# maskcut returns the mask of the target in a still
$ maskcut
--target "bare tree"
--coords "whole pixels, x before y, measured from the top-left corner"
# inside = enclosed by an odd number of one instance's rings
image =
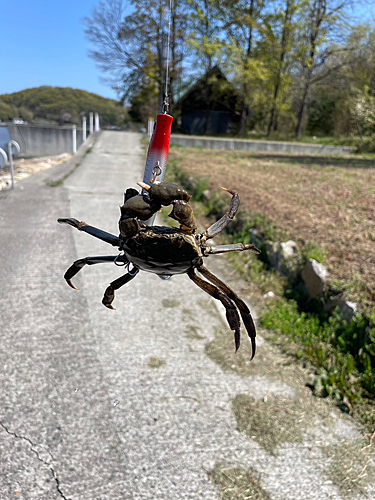
[[[167,39],[169,8],[169,0],[133,0],[124,4],[122,0],[106,0],[99,3],[90,17],[84,18],[86,36],[95,48],[89,52],[89,56],[95,60],[101,70],[108,75],[106,82],[111,84],[118,92],[124,102],[129,102],[131,98],[141,93],[158,96],[158,105],[160,110],[163,101],[165,88],[165,67],[167,56]],[[177,65],[181,63],[179,56],[177,36],[181,36],[178,21],[177,8],[181,2],[175,0],[175,7],[171,22],[171,42],[172,52],[170,77],[174,78],[177,71]],[[125,7],[134,9],[131,14],[125,16]]]
[[[309,5],[308,12],[305,18],[304,27],[298,49],[299,54],[297,58],[301,65],[301,71],[299,77],[301,93],[299,111],[297,117],[297,123],[296,134],[299,139],[304,131],[311,86],[320,81],[333,71],[337,70],[345,64],[348,64],[349,60],[341,57],[336,57],[341,53],[349,50],[342,39],[345,35],[346,10],[350,7],[352,0],[310,0]],[[324,67],[328,69],[327,75],[320,70]],[[330,64],[326,63],[330,60]]]

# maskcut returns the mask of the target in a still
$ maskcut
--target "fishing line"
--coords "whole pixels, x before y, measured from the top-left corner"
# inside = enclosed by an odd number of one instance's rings
[[[163,105],[163,111],[167,114],[169,109],[168,88],[169,73],[170,53],[170,45],[171,27],[172,5],[172,0],[170,0],[169,3],[168,27],[167,46],[167,53],[166,72],[165,93],[165,97]]]

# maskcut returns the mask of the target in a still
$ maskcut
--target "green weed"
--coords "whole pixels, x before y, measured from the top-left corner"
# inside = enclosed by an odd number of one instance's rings
[[[313,259],[320,263],[323,263],[328,255],[326,250],[314,242],[307,242],[304,247],[302,251],[302,255],[306,261],[310,259]]]

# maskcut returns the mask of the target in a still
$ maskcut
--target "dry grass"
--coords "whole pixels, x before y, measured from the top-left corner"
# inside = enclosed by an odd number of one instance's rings
[[[72,157],[72,155],[65,153],[55,156],[26,159],[21,159],[14,161],[14,177],[16,182],[23,179],[67,161]],[[0,190],[7,188],[11,185],[11,176],[9,168],[0,170]]]
[[[236,418],[239,431],[243,432],[251,438],[256,440],[268,453],[275,455],[278,447],[284,443],[302,443],[307,421],[312,418],[314,414],[306,404],[306,400],[302,403],[297,399],[289,399],[280,397],[276,397],[261,401],[258,400],[245,394],[241,394],[232,400],[233,411]]]
[[[371,447],[364,438],[359,438],[352,440],[348,439],[344,439],[339,443],[323,447],[322,451],[329,460],[330,464],[327,474],[334,483],[340,489],[343,494],[357,493],[359,491],[364,491],[369,482],[373,482],[375,478],[374,458],[375,454]]]
[[[216,191],[222,186],[237,190],[241,194],[242,209],[264,215],[280,229],[289,233],[291,238],[303,243],[314,242],[328,252],[325,263],[329,270],[332,281],[344,280],[349,288],[349,294],[353,300],[365,300],[371,303],[375,302],[375,165],[374,159],[343,157],[327,157],[249,152],[216,151],[189,148],[172,147],[170,154],[171,160],[175,161],[178,168],[196,177],[207,179],[212,189]]]
[[[160,368],[166,364],[166,362],[164,359],[156,357],[150,357],[149,361],[148,362],[148,366],[155,369],[158,368]]]
[[[220,494],[219,498],[222,500],[271,500],[270,495],[262,488],[259,480],[255,477],[256,473],[239,468],[234,468],[218,463],[208,474],[210,478],[220,489]]]

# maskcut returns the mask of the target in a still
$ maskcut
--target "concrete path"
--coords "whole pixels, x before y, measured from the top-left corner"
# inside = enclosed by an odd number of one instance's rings
[[[18,183],[15,192],[0,193],[1,313],[0,376],[0,498],[89,500],[94,499],[218,499],[219,492],[206,473],[218,463],[255,470],[263,488],[273,499],[346,499],[322,473],[320,454],[305,445],[285,445],[272,457],[258,443],[238,431],[229,400],[245,392],[260,399],[276,396],[293,397],[295,390],[283,382],[257,375],[246,378],[226,373],[206,356],[204,349],[222,323],[220,315],[207,312],[213,302],[184,275],[164,282],[154,275],[141,273],[127,286],[118,291],[114,304],[116,311],[110,311],[101,305],[102,295],[109,282],[122,274],[122,269],[110,264],[87,267],[73,280],[81,291],[70,290],[62,276],[74,260],[86,256],[116,254],[112,247],[70,227],[57,225],[56,218],[71,216],[116,234],[119,211],[124,189],[143,177],[144,159],[139,134],[104,132],[97,136],[71,161]],[[186,333],[199,327],[201,335],[195,337]]]

